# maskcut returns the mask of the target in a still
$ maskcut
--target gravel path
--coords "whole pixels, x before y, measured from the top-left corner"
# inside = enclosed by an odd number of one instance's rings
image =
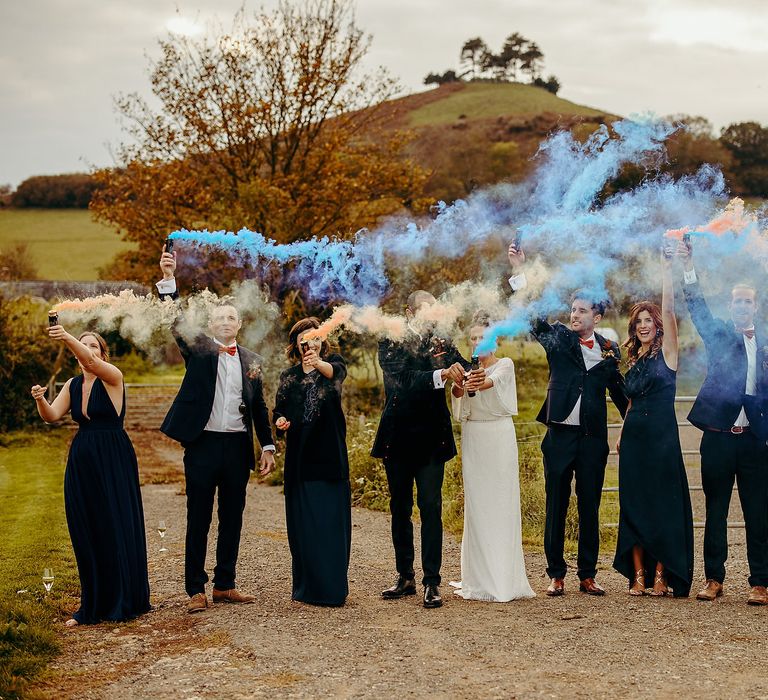
[[[459,599],[444,585],[445,607],[424,611],[417,596],[399,601],[382,601],[378,592],[394,580],[388,515],[355,508],[349,603],[342,609],[315,608],[290,601],[290,560],[285,529],[282,494],[275,487],[250,487],[239,566],[239,587],[258,596],[257,605],[218,605],[196,616],[186,615],[183,588],[184,499],[178,485],[147,485],[143,490],[150,552],[149,569],[155,611],[132,623],[63,630],[64,649],[40,691],[54,698],[145,698],[362,697],[600,697],[665,698],[670,696],[768,698],[765,641],[768,634],[768,609],[745,606],[748,591],[742,529],[733,531],[726,595],[713,605],[689,600],[628,598],[623,581],[610,568],[610,557],[602,557],[599,578],[609,591],[604,599],[578,594],[575,574],[568,575],[565,598],[550,599],[540,593],[546,586],[542,553],[527,553],[528,574],[538,595],[535,599],[499,605]],[[446,581],[459,577],[459,544],[446,536],[443,573]],[[162,518],[168,522],[167,553],[160,555],[156,524]],[[700,536],[698,532],[696,586],[701,582]]]

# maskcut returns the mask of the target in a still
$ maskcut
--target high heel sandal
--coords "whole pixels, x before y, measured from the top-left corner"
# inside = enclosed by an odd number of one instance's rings
[[[669,595],[670,592],[663,572],[659,572],[657,571],[655,575],[654,582],[654,586],[653,590],[649,592],[649,595],[656,597],[663,597]],[[656,586],[660,584],[664,586],[664,590],[657,590]]]
[[[634,582],[629,590],[629,594],[633,596],[642,596],[646,594],[645,589],[645,573],[643,569],[641,569],[636,571],[636,574]],[[640,588],[635,588],[635,586],[639,586]]]

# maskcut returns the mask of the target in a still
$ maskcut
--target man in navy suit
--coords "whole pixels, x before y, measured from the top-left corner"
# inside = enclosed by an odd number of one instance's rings
[[[259,473],[267,476],[274,468],[274,444],[268,411],[263,394],[260,356],[239,345],[236,336],[242,325],[237,311],[231,304],[213,308],[209,324],[210,337],[201,333],[191,343],[174,330],[174,336],[185,362],[186,370],[180,389],[161,427],[161,431],[183,445],[187,506],[187,522],[185,552],[185,589],[190,598],[187,612],[196,613],[208,607],[205,588],[208,578],[205,567],[208,534],[211,522],[215,495],[218,488],[218,534],[212,598],[214,602],[253,603],[256,597],[239,592],[234,582],[248,481],[256,463],[253,440],[254,430],[262,448]],[[163,278],[157,285],[161,298],[179,298],[175,279],[176,253],[164,252],[159,260]]]
[[[697,599],[710,601],[722,595],[728,549],[727,536],[727,519],[734,481],[737,485],[745,524],[751,590],[747,603],[754,605],[768,605],[768,456],[768,423],[766,419],[768,398],[768,335],[764,329],[756,329],[754,323],[757,306],[756,289],[740,283],[732,289],[729,309],[731,318],[727,321],[713,316],[702,293],[693,264],[691,243],[681,242],[678,251],[684,262],[684,293],[692,321],[705,344],[708,360],[707,375],[689,415],[690,422],[703,431],[700,448],[702,481],[706,502],[706,515],[704,541],[705,586],[697,595]]]
[[[541,317],[532,322],[532,334],[545,349],[549,368],[549,379],[546,398],[536,419],[548,427],[542,444],[546,498],[544,545],[550,584],[546,591],[549,596],[564,595],[564,580],[567,568],[564,556],[565,524],[571,489],[571,482],[575,474],[579,527],[577,565],[581,591],[591,595],[603,596],[606,591],[595,581],[599,544],[599,509],[608,453],[606,389],[623,417],[628,404],[619,367],[620,353],[618,345],[594,331],[605,311],[605,304],[582,292],[578,292],[572,297],[569,328],[560,322],[550,323]],[[514,292],[527,285],[522,269],[525,253],[512,244],[507,254],[514,273],[509,282]]]

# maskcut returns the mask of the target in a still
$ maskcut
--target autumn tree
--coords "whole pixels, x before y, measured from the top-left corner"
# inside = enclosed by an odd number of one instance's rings
[[[722,129],[720,137],[720,142],[733,156],[736,166],[732,174],[741,193],[761,197],[768,197],[768,129],[757,122],[743,122],[732,124]]]
[[[137,250],[123,254],[108,272],[113,275],[151,281],[164,237],[177,228],[239,229],[244,226],[284,243],[316,236],[346,236],[386,215],[402,209],[424,207],[419,198],[425,175],[400,153],[408,137],[387,127],[393,115],[386,103],[398,87],[383,69],[364,76],[360,67],[372,40],[357,27],[350,0],[305,0],[300,5],[283,0],[274,11],[261,10],[251,17],[241,9],[229,31],[212,27],[203,38],[170,35],[160,41],[160,58],[150,64],[152,103],[136,93],[117,97],[116,106],[130,138],[117,149],[117,167],[96,173],[100,185],[91,206],[98,219],[117,226],[126,239],[138,243]],[[220,286],[226,286],[226,278],[217,278]]]

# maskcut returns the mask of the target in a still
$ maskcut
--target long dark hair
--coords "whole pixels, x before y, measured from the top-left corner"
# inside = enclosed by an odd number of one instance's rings
[[[649,355],[654,358],[661,349],[664,333],[661,308],[655,303],[648,301],[642,301],[637,303],[631,308],[628,323],[628,335],[627,339],[622,346],[626,348],[629,364],[632,365],[637,362],[642,344],[637,336],[636,325],[640,312],[647,311],[656,325],[656,336],[652,339]]]
[[[301,361],[302,356],[298,344],[298,337],[307,330],[320,328],[320,321],[315,317],[309,317],[300,320],[294,324],[289,333],[289,343],[285,350],[286,356],[293,361]],[[319,353],[321,358],[325,358],[330,350],[330,346],[327,340],[323,339]]]

